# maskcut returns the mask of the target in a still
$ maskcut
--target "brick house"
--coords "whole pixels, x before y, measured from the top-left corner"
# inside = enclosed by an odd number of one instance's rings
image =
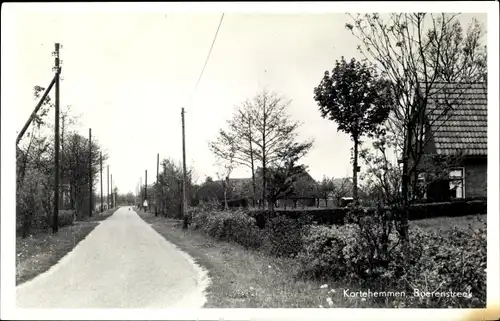
[[[424,197],[439,200],[458,198],[487,197],[487,83],[448,83],[446,84],[438,84],[434,90],[434,96],[429,100],[425,120],[424,135],[425,139],[423,160],[419,170],[419,180],[424,182],[429,178],[428,164],[437,164],[436,160],[441,160],[440,164],[447,163],[442,169],[443,177],[431,183],[425,184],[426,190]]]

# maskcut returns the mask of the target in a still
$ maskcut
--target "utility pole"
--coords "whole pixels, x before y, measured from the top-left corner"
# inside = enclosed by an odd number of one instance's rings
[[[107,165],[107,206],[109,211],[110,207],[110,203],[109,198],[110,192],[109,194],[110,190],[110,178],[109,169],[109,165]]]
[[[103,190],[102,173],[102,152],[100,152],[100,199],[101,199],[100,210],[101,214],[103,211]]]
[[[111,208],[114,208],[114,203],[113,190],[113,186],[112,173],[111,175],[111,194],[112,198],[111,203]]]
[[[182,138],[183,160],[183,181],[182,196],[183,200],[182,204],[183,218],[183,229],[187,229],[188,225],[187,216],[187,208],[186,187],[186,169],[185,136],[185,125],[184,108],[181,109],[182,127]]]
[[[145,200],[147,203],[147,170],[145,170]],[[149,207],[149,203],[148,201],[148,205]],[[147,207],[146,210],[147,212]]]
[[[92,203],[93,190],[92,177],[92,153],[91,155],[92,150],[91,145],[92,147],[91,138],[92,140],[91,128],[89,128],[89,160],[88,158],[89,163],[88,168],[89,182],[89,217],[91,217],[93,208]]]
[[[59,125],[60,111],[59,107],[60,103],[59,99],[60,87],[60,73],[61,71],[59,55],[60,44],[55,42],[55,50],[53,54],[55,58],[55,64],[54,69],[56,74],[55,77],[55,143],[55,159],[54,163],[55,167],[55,174],[54,197],[54,204],[53,225],[52,227],[53,233],[57,233],[59,225],[58,215],[59,209],[59,151],[60,147],[59,136]]]
[[[155,216],[158,216],[158,197],[159,179],[158,181],[159,175],[159,152],[157,155],[157,170],[156,181],[155,198]]]

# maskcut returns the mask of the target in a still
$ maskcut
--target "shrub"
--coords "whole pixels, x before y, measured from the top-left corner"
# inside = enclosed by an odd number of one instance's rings
[[[478,214],[485,214],[487,209],[487,201],[484,199],[467,199],[465,200],[454,200],[449,202],[433,203],[411,204],[409,212],[409,220],[417,220],[435,217],[454,217]],[[296,210],[290,210],[276,209],[272,212],[265,210],[255,210],[249,211],[249,215],[255,218],[259,228],[264,228],[268,219],[277,216],[285,216],[292,219],[297,219],[304,216],[310,216],[315,221],[322,225],[340,225],[344,223],[346,218],[353,209],[349,207],[343,208],[327,208]],[[378,207],[363,207],[365,215],[373,215],[377,216]],[[389,207],[385,210],[391,210]]]
[[[403,266],[405,260],[400,256],[393,261],[386,276],[390,279],[400,281],[395,284],[400,287],[405,287],[412,292],[416,290],[428,292],[457,292],[471,293],[471,297],[421,297],[410,294],[403,303],[405,306],[435,308],[441,307],[477,308],[486,306],[486,227],[477,230],[465,231],[455,229],[446,238],[436,233],[430,233],[417,229],[410,230],[410,236],[411,262],[406,261],[406,265]],[[390,272],[396,270],[404,271],[401,276],[394,275]],[[398,253],[402,255],[403,251],[399,248]]]
[[[415,204],[410,206],[409,220],[415,220],[436,217],[448,216],[453,217],[480,214],[485,214],[487,209],[487,200],[455,200],[450,202]]]
[[[390,302],[385,298],[373,298],[374,301],[384,301],[385,306],[426,308],[449,307],[473,308],[484,307],[486,298],[486,228],[468,231],[454,230],[450,236],[445,237],[437,233],[424,232],[419,229],[411,229],[409,247],[407,252],[394,232],[389,233],[387,242],[388,248],[387,257],[383,258],[380,252],[381,246],[373,242],[384,233],[373,231],[372,235],[364,228],[371,225],[376,230],[377,224],[366,222],[332,227],[318,226],[310,228],[310,233],[304,237],[304,248],[298,255],[301,273],[318,277],[327,277],[334,280],[348,280],[362,287],[387,291],[406,291],[406,297],[392,297]],[[414,296],[415,289],[424,292],[445,292],[443,297],[430,297]],[[471,293],[472,298],[451,297],[447,291]],[[368,219],[373,217],[364,217],[360,220]]]
[[[61,227],[71,225],[74,223],[75,213],[75,211],[73,210],[60,210],[59,212],[58,219],[59,227]],[[49,219],[49,225],[51,225],[51,221]]]
[[[341,226],[334,226],[330,227],[322,226],[313,226],[309,227],[308,232],[304,237],[304,243],[302,251],[297,256],[298,262],[300,266],[301,274],[318,278],[327,277],[331,277],[335,279],[339,279],[349,275],[345,258],[350,257],[350,253],[343,254],[343,250],[347,247],[348,243],[352,242],[358,234],[357,226],[348,224]]]
[[[266,238],[265,249],[267,253],[276,256],[285,256],[289,257],[294,256],[302,249],[304,229],[308,221],[306,218],[300,219],[292,219],[282,215],[271,218],[265,229]]]
[[[202,209],[198,211],[192,211],[192,228],[199,229],[204,233],[216,239],[227,241],[232,241],[242,245],[247,248],[257,248],[261,246],[263,242],[263,234],[256,225],[255,219],[246,214],[245,212],[240,210],[236,211],[211,211],[209,212]]]
[[[272,212],[267,210],[253,210],[249,211],[249,215],[255,218],[259,228],[264,228],[268,219],[278,216],[283,216],[287,217],[291,219],[297,219],[306,217],[311,220],[313,220],[323,225],[342,224],[347,213],[348,209],[346,208],[318,208],[320,209],[292,210],[288,210],[276,209]]]

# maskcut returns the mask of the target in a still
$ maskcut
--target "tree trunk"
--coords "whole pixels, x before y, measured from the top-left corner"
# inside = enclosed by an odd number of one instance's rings
[[[228,210],[227,194],[227,189],[225,186],[224,191],[224,209],[227,210]]]
[[[263,208],[265,207],[266,193],[266,140],[266,107],[264,102],[263,111],[263,117],[262,138],[262,196]]]
[[[359,138],[355,136],[354,141],[354,147],[353,168],[353,194],[354,204],[357,205],[359,204],[358,193],[357,179],[358,167],[358,150]]]
[[[409,239],[408,230],[409,204],[409,197],[408,193],[409,181],[409,176],[408,172],[409,166],[409,156],[411,152],[411,130],[407,130],[407,135],[404,148],[403,155],[402,183],[402,197],[403,207],[400,220],[401,222],[401,226],[400,235],[402,239],[405,250],[406,251],[408,244]]]

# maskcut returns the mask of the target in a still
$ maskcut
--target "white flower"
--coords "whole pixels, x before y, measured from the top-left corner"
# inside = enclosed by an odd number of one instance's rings
[[[269,264],[268,268],[272,268]]]
[[[332,288],[329,292],[328,290],[328,293],[336,293],[336,290]]]
[[[328,285],[326,284],[322,285],[321,284],[320,288],[323,289],[328,287]]]
[[[331,298],[329,297],[328,296],[326,300],[330,307],[332,307],[333,306],[333,302]]]
[[[251,287],[250,286],[250,290],[253,290],[255,288]]]

